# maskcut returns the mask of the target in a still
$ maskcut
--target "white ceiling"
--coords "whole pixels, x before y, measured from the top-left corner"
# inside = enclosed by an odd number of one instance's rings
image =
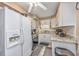
[[[56,2],[41,2],[43,5],[47,7],[47,10],[44,10],[38,6],[39,7],[34,7],[32,10],[31,14],[36,15],[40,18],[44,17],[48,17],[53,15],[54,16],[56,12],[58,5],[58,3]],[[18,2],[19,5],[23,7],[26,11],[28,11],[30,4],[29,6],[29,2]]]

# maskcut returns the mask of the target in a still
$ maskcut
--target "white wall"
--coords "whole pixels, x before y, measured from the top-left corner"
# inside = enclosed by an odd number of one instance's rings
[[[33,19],[31,20],[32,26],[31,24],[32,28],[32,29],[36,29],[37,27],[37,21]]]
[[[44,29],[48,28],[49,30],[50,26],[50,19],[46,19],[44,20],[40,20],[41,25],[40,25],[42,29]]]

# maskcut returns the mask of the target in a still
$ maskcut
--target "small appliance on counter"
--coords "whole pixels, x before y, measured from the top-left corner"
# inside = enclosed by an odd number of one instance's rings
[[[56,32],[55,30],[56,35],[59,35],[61,37],[65,37],[66,35],[66,34],[63,29],[56,29]]]
[[[56,29],[56,33],[58,36],[60,31],[61,32],[64,30],[60,29]]]

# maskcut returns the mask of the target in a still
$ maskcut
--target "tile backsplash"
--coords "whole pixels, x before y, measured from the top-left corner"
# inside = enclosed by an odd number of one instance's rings
[[[71,36],[75,36],[75,32],[73,31],[75,31],[74,26],[67,26],[69,27],[64,27],[63,29],[66,33],[66,34]]]

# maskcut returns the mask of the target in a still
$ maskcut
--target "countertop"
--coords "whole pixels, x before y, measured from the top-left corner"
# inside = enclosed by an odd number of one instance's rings
[[[58,35],[52,34],[51,37],[51,41],[55,41],[68,43],[76,43],[76,41],[75,37],[67,35],[66,37],[59,37]]]
[[[68,43],[75,43],[76,45],[77,41],[76,43],[76,38],[74,36],[66,35],[66,37],[61,37],[55,34],[55,31],[48,30],[50,31],[42,31],[38,34],[47,34],[47,33],[51,35],[51,41],[55,41]]]

